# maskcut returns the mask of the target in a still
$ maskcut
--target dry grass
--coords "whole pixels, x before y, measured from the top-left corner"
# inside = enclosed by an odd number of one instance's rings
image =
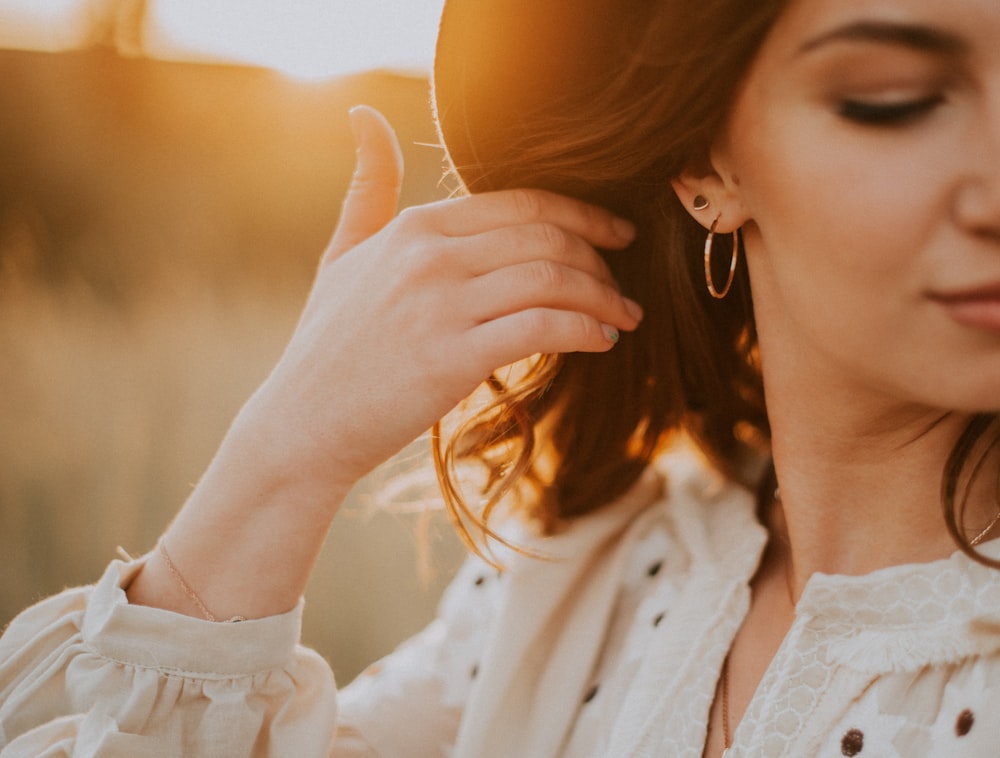
[[[123,62],[124,71],[102,54],[84,59],[0,54],[0,111],[13,116],[0,125],[0,289],[0,624],[24,606],[65,586],[94,581],[120,544],[134,554],[149,549],[203,470],[235,412],[275,361],[296,320],[312,266],[331,228],[352,158],[345,115],[348,104],[362,100],[381,106],[398,123],[410,159],[409,202],[438,195],[439,160],[416,142],[432,142],[425,83],[386,79],[369,93],[357,82],[309,89],[257,73]],[[415,518],[371,509],[377,477],[360,485],[354,500],[338,520],[309,591],[304,637],[332,661],[341,682],[428,621],[443,582],[459,561],[458,544],[438,522],[430,530],[438,576],[424,584],[417,569],[421,525]],[[130,92],[134,109],[103,99],[102,80],[111,78],[115,93]],[[238,121],[244,131],[225,140],[230,121]]]
[[[265,376],[294,323],[299,298],[292,293],[225,301],[193,283],[149,298],[127,315],[102,303],[82,286],[54,290],[7,280],[0,298],[0,416],[5,420],[0,429],[0,551],[5,557],[0,596],[0,618],[9,619],[18,609],[62,587],[95,579],[120,544],[134,554],[149,549],[205,466],[240,403]],[[457,563],[458,549],[444,529],[432,528],[429,538],[438,546],[433,563],[440,569],[426,586],[417,577],[420,523],[415,517],[374,510],[368,506],[379,477],[364,483],[338,520],[310,589],[305,638],[335,663],[342,681],[426,622],[443,581]]]

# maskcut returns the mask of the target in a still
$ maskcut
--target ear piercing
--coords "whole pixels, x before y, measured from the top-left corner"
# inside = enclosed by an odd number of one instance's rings
[[[733,232],[733,246],[727,280],[723,288],[719,291],[715,286],[712,275],[712,257],[713,245],[717,226],[722,215],[715,218],[708,233],[704,248],[704,270],[708,292],[714,299],[723,299],[728,293],[733,283],[740,250],[740,243],[739,230]]]
[[[723,299],[728,293],[733,283],[740,250],[740,239],[738,230],[733,233],[733,245],[730,264],[726,282],[721,290],[717,289],[714,283],[712,275],[712,258],[713,246],[717,226],[721,218],[719,213],[711,224],[704,247],[704,271],[708,291],[713,299]],[[693,197],[692,205],[693,211],[703,211],[710,206],[709,200],[700,193]],[[995,525],[991,524],[987,531]],[[999,514],[996,520],[1000,520]]]

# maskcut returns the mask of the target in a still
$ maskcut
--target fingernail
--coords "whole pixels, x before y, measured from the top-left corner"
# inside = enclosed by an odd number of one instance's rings
[[[612,344],[617,344],[620,338],[619,330],[610,325],[604,324],[603,329],[606,339]]]
[[[635,238],[636,234],[636,228],[634,224],[625,219],[615,217],[612,222],[613,229],[616,235],[624,241],[629,242]]]
[[[644,312],[641,306],[635,301],[629,298],[623,298],[623,300],[626,310],[632,317],[638,321],[643,320]]]

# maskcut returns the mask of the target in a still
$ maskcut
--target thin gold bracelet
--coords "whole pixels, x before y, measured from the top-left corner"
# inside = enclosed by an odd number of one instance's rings
[[[205,619],[211,622],[218,622],[221,620],[213,614],[207,607],[200,597],[184,578],[175,565],[167,551],[164,540],[161,538],[158,545],[159,550],[166,564],[168,570],[178,583],[186,595],[197,607]],[[246,621],[245,617],[237,615],[226,620],[231,623]]]

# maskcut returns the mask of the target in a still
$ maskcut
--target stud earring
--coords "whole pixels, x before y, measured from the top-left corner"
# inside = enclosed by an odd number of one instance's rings
[[[696,195],[693,201],[693,206],[692,206],[695,211],[700,211],[704,210],[709,207],[710,204],[708,199],[701,195]]]

